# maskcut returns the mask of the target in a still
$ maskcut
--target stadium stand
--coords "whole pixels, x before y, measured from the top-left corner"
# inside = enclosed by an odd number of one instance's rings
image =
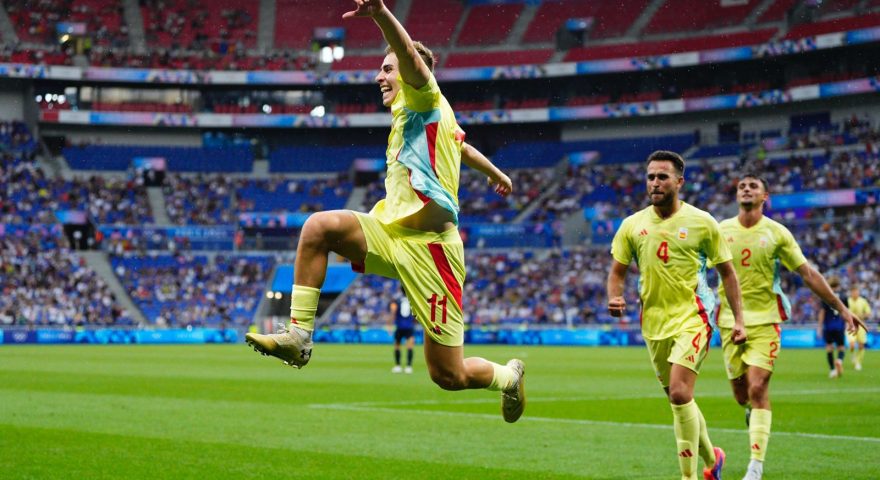
[[[63,233],[61,225],[56,223],[18,227],[6,225],[0,233],[0,288],[4,293],[0,298],[0,326],[41,327],[132,325],[134,321],[119,304],[105,282],[70,249]]]
[[[693,4],[687,0],[666,0],[655,13],[644,29],[644,33],[653,34],[687,31],[698,31],[731,26],[742,23],[760,2],[756,0],[750,0],[727,5],[722,0],[711,0],[712,8],[692,8]]]
[[[130,168],[132,159],[139,157],[158,157],[166,159],[168,171],[187,172],[250,172],[253,167],[253,154],[248,146],[231,146],[223,148],[167,147],[113,145],[81,145],[64,148],[63,155],[72,169],[83,170],[111,170],[124,171]]]
[[[210,258],[206,256],[156,254],[147,256],[131,255],[111,257],[112,266],[135,302],[151,323],[159,327],[214,326],[245,326],[250,324],[263,292],[266,280],[276,261],[274,256],[237,255],[228,257],[220,255]]]

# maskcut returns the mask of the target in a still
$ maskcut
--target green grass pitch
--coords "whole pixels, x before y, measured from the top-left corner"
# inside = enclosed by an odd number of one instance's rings
[[[431,383],[419,353],[413,375],[391,375],[391,346],[317,345],[310,365],[300,372],[258,355],[242,345],[201,346],[0,346],[0,478],[35,478],[357,478],[542,479],[547,478],[678,479],[670,409],[654,379],[644,348],[613,348],[466,346],[466,353],[503,361],[515,355],[526,360],[528,408],[518,424],[504,424],[496,391],[444,392]],[[842,379],[828,380],[823,351],[784,350],[771,387],[774,417],[765,474],[766,479],[877,479],[880,472],[880,352],[868,351],[864,372],[846,371]],[[724,478],[741,479],[748,461],[748,439],[741,409],[733,401],[722,369],[719,350],[714,348],[698,382],[696,397],[707,420],[713,441],[729,454]]]

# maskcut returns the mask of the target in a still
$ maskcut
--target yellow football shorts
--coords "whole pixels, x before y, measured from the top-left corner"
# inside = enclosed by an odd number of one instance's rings
[[[707,355],[712,332],[711,328],[708,324],[696,325],[680,332],[676,335],[662,340],[645,340],[656,375],[663,388],[669,387],[671,368],[672,364],[678,364],[698,373],[703,362]]]
[[[448,346],[462,346],[464,338],[462,303],[462,293],[465,279],[464,248],[457,227],[442,233],[427,232],[405,228],[395,224],[386,225],[368,214],[353,212],[358,220],[366,238],[367,254],[363,264],[353,264],[352,268],[356,271],[400,280],[415,316],[422,325],[426,334],[437,343]]]
[[[722,347],[728,379],[736,379],[745,374],[749,366],[755,366],[771,372],[774,371],[775,361],[781,348],[781,324],[766,324],[764,325],[748,326],[746,330],[748,339],[744,344],[736,345],[731,341],[732,329],[721,328]]]
[[[851,347],[854,343],[867,344],[867,333],[865,329],[859,328],[856,334],[852,335],[848,333],[846,335],[848,343]]]

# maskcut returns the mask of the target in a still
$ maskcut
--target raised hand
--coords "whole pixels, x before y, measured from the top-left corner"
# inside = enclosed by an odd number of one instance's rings
[[[377,14],[384,8],[384,4],[382,0],[354,0],[356,6],[356,10],[351,11],[344,13],[342,17],[343,19],[358,17],[371,17]]]

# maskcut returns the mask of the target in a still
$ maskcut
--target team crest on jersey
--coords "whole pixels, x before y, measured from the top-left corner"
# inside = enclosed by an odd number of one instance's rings
[[[730,237],[727,237],[727,241],[728,243],[732,243],[734,242],[734,238],[732,236],[728,236]]]
[[[688,236],[688,229],[682,226],[679,230],[678,235],[679,239],[684,240],[686,240]]]
[[[759,239],[759,243],[760,247],[764,248],[767,246],[768,242],[768,241],[767,237],[762,237]]]

